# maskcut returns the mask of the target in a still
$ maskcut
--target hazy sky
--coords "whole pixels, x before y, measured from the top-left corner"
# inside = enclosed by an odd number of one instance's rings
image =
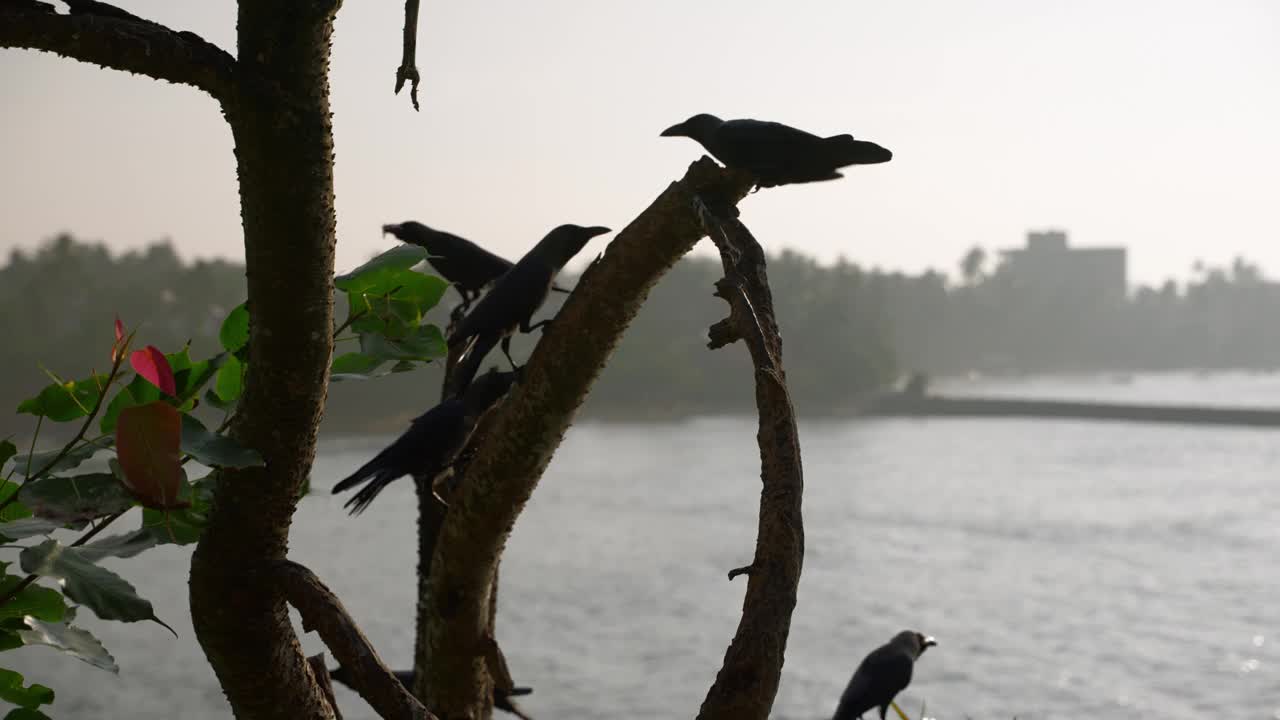
[[[386,246],[379,225],[411,218],[449,229],[515,258],[557,223],[604,224],[619,230],[701,152],[687,139],[657,137],[662,128],[698,112],[778,120],[822,134],[848,132],[891,148],[896,158],[886,165],[850,169],[842,181],[764,191],[743,202],[744,217],[768,249],[797,248],[816,255],[915,271],[931,265],[951,272],[966,248],[1020,246],[1026,229],[1065,227],[1075,244],[1127,244],[1133,281],[1185,276],[1195,258],[1222,263],[1242,253],[1280,276],[1280,1],[902,0],[895,2],[696,0],[510,0],[423,3],[419,37],[422,113],[390,93],[400,53],[401,1],[346,0],[336,30],[332,82],[337,154],[338,266],[346,269]],[[184,257],[243,257],[230,133],[213,101],[200,92],[29,51],[0,50],[0,250],[34,243],[62,229],[124,249],[170,235]],[[234,49],[234,4],[228,0],[138,0],[119,3],[131,11]]]

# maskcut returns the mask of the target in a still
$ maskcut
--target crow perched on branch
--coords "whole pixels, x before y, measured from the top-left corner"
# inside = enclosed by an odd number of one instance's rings
[[[433,485],[448,470],[469,439],[480,416],[506,393],[517,373],[490,371],[475,381],[464,394],[452,396],[413,420],[408,430],[351,475],[334,486],[333,493],[343,492],[362,482],[369,482],[345,504],[353,515],[362,512],[389,483],[405,475],[430,478]]]
[[[887,710],[897,694],[907,687],[911,679],[914,663],[927,648],[937,644],[935,639],[914,631],[904,630],[896,635],[890,642],[874,650],[861,662],[843,693],[832,720],[853,720],[869,710],[878,707],[881,720],[885,719]]]
[[[468,307],[477,299],[485,288],[511,269],[513,263],[484,249],[475,243],[453,234],[431,228],[415,221],[407,221],[399,224],[387,224],[382,226],[383,233],[392,235],[403,242],[422,247],[428,251],[428,261],[439,274],[456,288],[463,299],[463,306]],[[553,286],[552,290],[568,293],[566,289]]]
[[[518,329],[526,334],[551,322],[547,320],[530,325],[531,317],[546,300],[557,272],[593,237],[610,232],[609,228],[596,226],[588,227],[566,224],[554,228],[513,266],[457,325],[447,342],[451,351],[466,350],[448,381],[449,394],[455,394],[467,388],[484,358],[500,340],[503,352],[514,367],[510,354],[510,336]]]
[[[710,114],[698,114],[661,132],[661,137],[684,136],[695,140],[727,167],[748,171],[757,177],[759,187],[766,187],[831,180],[843,177],[836,169],[849,165],[882,163],[891,160],[892,153],[874,142],[856,140],[847,134],[823,138],[779,123],[745,119],[724,121]]]

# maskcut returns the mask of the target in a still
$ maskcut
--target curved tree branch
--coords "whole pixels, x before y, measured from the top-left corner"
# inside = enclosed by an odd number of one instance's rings
[[[500,554],[516,520],[598,374],[657,280],[706,234],[692,204],[695,195],[713,196],[730,205],[744,197],[754,180],[721,167],[706,157],[693,164],[682,180],[671,185],[610,243],[604,254],[584,271],[574,290],[538,344],[524,369],[524,376],[496,413],[491,431],[484,435],[441,527],[431,568],[430,597],[419,603],[417,664],[429,663],[415,678],[415,694],[441,717],[487,717],[492,681],[483,662],[491,591]]]
[[[230,54],[191,32],[178,32],[105,3],[82,0],[71,0],[71,14],[58,14],[52,5],[34,0],[0,0],[0,47],[41,50],[78,60],[201,89],[226,105],[233,95],[235,88],[236,61]]]
[[[335,595],[311,570],[293,561],[284,561],[277,565],[277,576],[286,599],[301,615],[304,629],[317,631],[336,659],[351,679],[349,684],[384,718],[435,718],[408,691],[386,666]],[[319,673],[313,663],[313,673]],[[322,689],[328,685],[321,682]],[[333,696],[330,689],[326,695]]]
[[[707,232],[720,251],[725,277],[717,283],[717,294],[730,304],[729,322],[736,336],[746,342],[754,365],[759,427],[757,436],[761,457],[762,494],[755,556],[751,565],[729,572],[729,580],[742,573],[749,577],[742,618],[717,677],[698,714],[700,720],[766,720],[778,688],[803,559],[804,543],[801,504],[803,481],[797,426],[781,362],[781,343],[766,274],[763,250],[737,217],[722,218],[699,198],[694,201]],[[723,333],[708,344],[713,349],[722,346],[726,337]]]

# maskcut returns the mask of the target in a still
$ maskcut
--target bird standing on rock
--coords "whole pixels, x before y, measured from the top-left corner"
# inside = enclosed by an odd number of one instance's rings
[[[558,272],[593,237],[610,232],[609,228],[595,226],[589,227],[567,224],[553,229],[512,267],[456,326],[448,339],[450,351],[466,350],[448,381],[450,395],[466,389],[486,355],[501,341],[501,347],[509,362],[516,367],[510,355],[510,336],[518,329],[525,334],[550,323],[549,319],[530,325],[533,315],[546,300]]]
[[[725,166],[750,172],[757,178],[759,187],[766,187],[831,180],[843,177],[836,169],[850,165],[883,163],[892,159],[891,151],[873,142],[856,140],[849,133],[823,138],[780,123],[747,119],[723,120],[710,114],[698,114],[661,132],[662,137],[682,136],[694,139]]]
[[[915,662],[926,649],[937,644],[935,639],[912,630],[904,630],[896,635],[890,642],[872,651],[859,665],[842,695],[832,720],[853,720],[861,717],[867,711],[878,707],[881,720],[885,719],[887,710],[897,694],[907,687],[910,682]]]

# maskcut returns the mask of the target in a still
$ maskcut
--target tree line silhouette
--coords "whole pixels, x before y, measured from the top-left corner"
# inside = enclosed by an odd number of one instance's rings
[[[1280,285],[1268,281],[1257,266],[1239,258],[1228,268],[1197,266],[1188,283],[1138,288],[1119,304],[1079,292],[1020,286],[997,269],[984,273],[985,255],[977,248],[959,262],[958,281],[934,270],[915,275],[870,269],[843,260],[828,266],[798,252],[784,251],[768,258],[779,320],[786,332],[789,383],[798,409],[809,416],[847,413],[864,393],[889,386],[905,371],[921,370],[932,374],[1121,371],[1188,369],[1280,368],[1280,335],[1265,331],[1280,312]],[[121,254],[63,233],[32,250],[13,250],[0,273],[0,327],[7,341],[0,345],[0,400],[12,408],[48,382],[42,367],[68,378],[85,376],[92,368],[75,366],[109,345],[115,314],[141,322],[156,345],[175,351],[189,340],[195,352],[215,352],[221,321],[245,296],[243,265],[220,260],[184,262],[167,240]],[[588,401],[586,417],[637,420],[752,412],[754,399],[740,385],[751,366],[742,354],[708,352],[706,329],[723,316],[722,302],[710,295],[723,270],[715,258],[686,258],[655,287]],[[401,429],[404,421],[438,398],[438,367],[375,380],[334,384],[324,429],[341,432],[383,432]],[[29,433],[24,416],[7,415],[0,436]],[[442,328],[457,297],[451,292],[432,314]],[[554,295],[539,317],[551,317],[563,298]],[[516,358],[529,352],[531,340],[516,338]],[[576,278],[565,274],[562,283],[571,286]]]

